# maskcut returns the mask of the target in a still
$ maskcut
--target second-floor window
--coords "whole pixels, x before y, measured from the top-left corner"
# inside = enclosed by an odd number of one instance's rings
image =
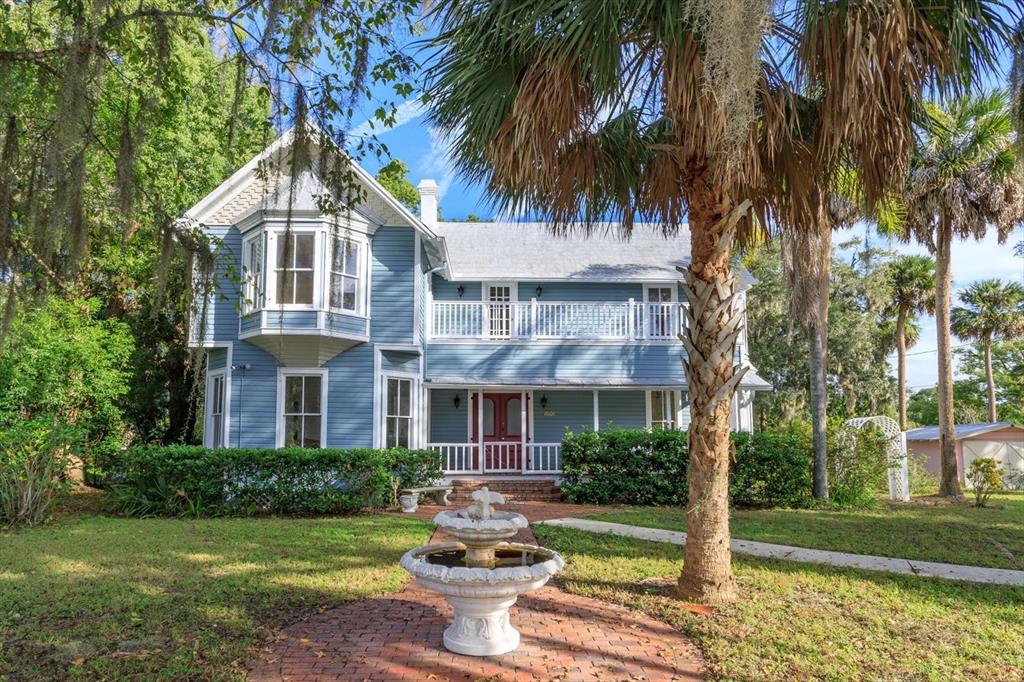
[[[360,246],[357,242],[341,239],[335,239],[330,257],[329,303],[331,308],[354,312],[359,312],[360,288]]]
[[[264,269],[264,252],[265,236],[260,234],[245,244],[243,265],[244,287],[244,303],[243,307],[245,312],[262,308],[265,302],[263,273]]]
[[[286,304],[312,305],[314,298],[316,235],[311,233],[288,233],[277,235],[277,248],[275,268],[276,292],[276,302]]]

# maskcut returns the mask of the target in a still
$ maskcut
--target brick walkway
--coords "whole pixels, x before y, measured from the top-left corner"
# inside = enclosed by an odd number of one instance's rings
[[[518,650],[502,656],[481,658],[456,655],[443,648],[442,635],[452,612],[441,596],[412,584],[398,594],[347,603],[301,621],[285,629],[274,643],[265,648],[249,673],[252,680],[439,680],[701,680],[703,661],[695,646],[675,629],[625,608],[566,593],[551,584],[534,593],[520,597],[512,612],[512,621],[523,637]],[[532,532],[525,530],[521,539],[532,541]]]

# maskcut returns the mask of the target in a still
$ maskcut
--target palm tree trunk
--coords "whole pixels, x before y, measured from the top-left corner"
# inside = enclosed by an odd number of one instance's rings
[[[728,200],[710,178],[706,167],[698,166],[689,174],[687,192],[691,238],[691,266],[683,272],[683,287],[689,301],[686,329],[681,337],[687,352],[685,366],[691,402],[691,423],[689,429],[689,497],[686,511],[687,531],[684,566],[678,582],[678,591],[681,598],[702,603],[721,603],[736,599],[736,588],[732,577],[728,501],[728,482],[731,400],[743,372],[733,366],[733,351],[742,323],[740,311],[734,307],[738,283],[731,269],[730,257],[736,218],[742,210],[733,210]]]
[[[950,218],[944,215],[940,218],[936,249],[936,303],[935,310],[937,333],[938,363],[938,407],[941,475],[939,494],[945,496],[962,496],[955,454],[955,430],[950,316],[951,310],[951,256],[952,228]]]
[[[997,414],[996,397],[991,349],[992,343],[991,337],[986,337],[983,341],[988,399],[988,418],[990,422],[997,422]]]
[[[810,390],[812,429],[812,441],[814,453],[813,482],[813,496],[820,500],[827,500],[829,495],[827,469],[827,424],[826,411],[827,395],[826,374],[825,370],[827,353],[825,335],[817,322],[812,321],[807,326],[809,341]]]
[[[906,340],[905,335],[907,311],[904,307],[900,306],[897,317],[896,332],[898,385],[899,413],[899,424],[902,431],[907,431],[907,400],[906,377]]]

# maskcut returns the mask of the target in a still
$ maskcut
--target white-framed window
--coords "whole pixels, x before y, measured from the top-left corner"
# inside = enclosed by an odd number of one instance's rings
[[[415,383],[413,379],[407,377],[383,375],[384,417],[384,446],[389,448],[398,447],[406,448],[411,447],[413,436],[413,421],[414,407],[413,392]]]
[[[246,241],[243,247],[243,312],[247,313],[256,310],[262,309],[266,303],[264,272],[266,235],[261,232]]]
[[[652,429],[675,429],[682,428],[682,422],[684,399],[681,391],[671,390],[649,390],[647,394],[647,428]]]
[[[206,420],[204,440],[205,447],[216,448],[225,447],[226,441],[227,417],[227,375],[225,369],[208,374],[206,400]]]
[[[317,233],[312,232],[287,232],[276,235],[275,284],[275,302],[279,304],[313,306],[316,278],[315,266]]]
[[[315,448],[324,447],[326,438],[327,392],[327,369],[283,369],[279,371],[278,394],[278,447],[294,447]]]
[[[361,289],[361,258],[362,248],[359,242],[347,239],[337,238],[331,240],[333,245],[329,259],[330,266],[329,281],[329,304],[331,308],[356,313],[360,313]]]

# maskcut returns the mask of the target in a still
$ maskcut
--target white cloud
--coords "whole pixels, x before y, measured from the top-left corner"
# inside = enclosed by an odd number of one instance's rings
[[[416,171],[425,178],[433,179],[437,183],[440,197],[442,198],[454,180],[456,175],[455,164],[450,154],[451,146],[450,138],[443,134],[439,129],[431,127],[428,131],[430,142],[429,148],[417,163]]]
[[[416,98],[404,102],[396,108],[395,121],[393,125],[386,127],[379,121],[375,119],[368,119],[354,127],[349,132],[348,137],[354,139],[375,135],[380,135],[396,129],[422,116],[425,112],[425,108],[420,99]]]

